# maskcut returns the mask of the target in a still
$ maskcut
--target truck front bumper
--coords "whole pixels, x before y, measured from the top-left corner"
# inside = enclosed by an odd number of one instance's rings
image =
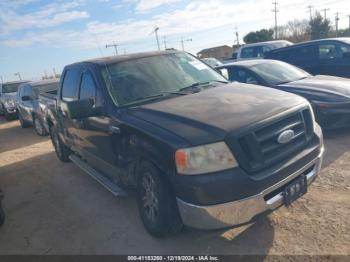
[[[246,223],[252,220],[256,216],[267,211],[276,209],[284,203],[283,194],[285,186],[298,177],[302,175],[306,175],[308,186],[312,183],[320,171],[322,164],[324,149],[322,148],[318,157],[305,166],[276,184],[256,195],[239,200],[226,203],[207,206],[201,206],[187,203],[178,198],[177,199],[177,203],[182,220],[185,225],[195,228],[202,229],[218,229]]]

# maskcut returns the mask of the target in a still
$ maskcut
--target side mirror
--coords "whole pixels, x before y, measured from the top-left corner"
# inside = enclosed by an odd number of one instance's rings
[[[30,101],[33,99],[29,96],[22,96],[21,99],[23,101]]]
[[[94,106],[94,102],[92,99],[88,98],[88,99],[77,100],[75,101],[67,102],[67,107],[68,117],[72,119],[77,119],[90,117],[97,116],[101,114],[101,108],[97,108]]]

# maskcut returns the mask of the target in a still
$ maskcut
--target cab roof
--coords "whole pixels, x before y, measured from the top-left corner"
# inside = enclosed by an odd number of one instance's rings
[[[88,60],[77,62],[70,65],[68,66],[72,66],[84,63],[88,63],[100,65],[105,65],[117,63],[125,61],[143,58],[150,57],[158,56],[162,55],[178,53],[182,53],[181,51],[173,50],[170,51],[166,50],[168,51],[161,51],[145,52],[129,54],[121,55],[110,56],[106,57],[96,58]]]

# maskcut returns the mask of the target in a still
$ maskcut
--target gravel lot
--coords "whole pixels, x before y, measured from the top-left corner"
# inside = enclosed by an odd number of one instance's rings
[[[326,134],[326,155],[322,173],[305,196],[297,201],[289,208],[282,207],[267,217],[247,226],[228,230],[205,231],[187,230],[175,236],[164,239],[154,239],[146,233],[139,219],[135,201],[133,197],[119,199],[114,197],[96,182],[71,163],[63,164],[56,157],[49,139],[38,137],[32,128],[21,130],[18,121],[7,122],[0,116],[0,186],[5,194],[4,206],[8,219],[0,230],[0,254],[184,254],[308,254],[350,254],[350,128]]]

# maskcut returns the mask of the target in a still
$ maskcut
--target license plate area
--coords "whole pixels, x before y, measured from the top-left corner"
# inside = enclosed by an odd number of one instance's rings
[[[303,195],[307,192],[307,179],[305,175],[302,175],[296,179],[286,186],[283,193],[284,200],[284,204],[287,206],[288,206],[297,199]]]

